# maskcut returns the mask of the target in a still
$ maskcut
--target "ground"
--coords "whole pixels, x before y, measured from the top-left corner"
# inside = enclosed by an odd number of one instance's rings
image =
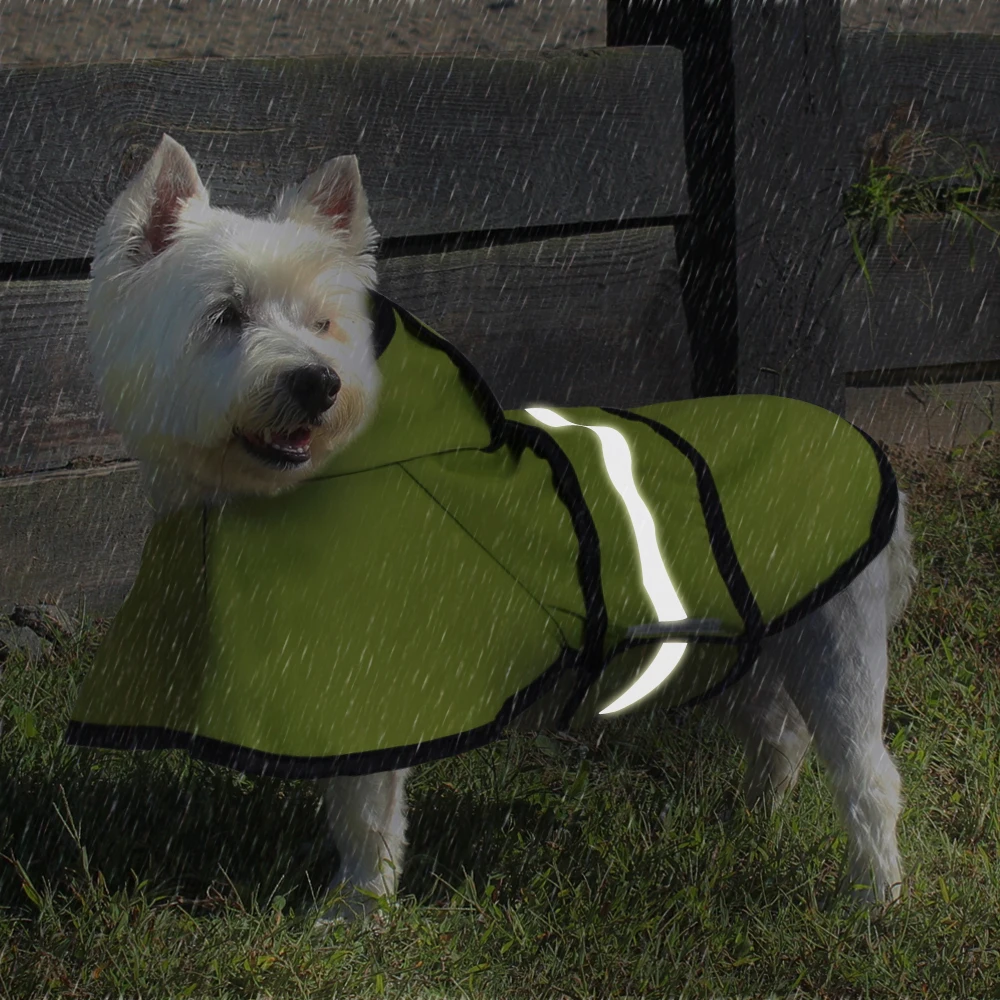
[[[605,44],[606,0],[288,0],[151,0],[0,0],[0,67],[159,58],[310,56],[340,53],[376,55],[433,54],[491,55],[543,48],[585,48]],[[923,31],[1000,33],[1000,4],[994,0],[843,0],[843,24],[850,28]]]

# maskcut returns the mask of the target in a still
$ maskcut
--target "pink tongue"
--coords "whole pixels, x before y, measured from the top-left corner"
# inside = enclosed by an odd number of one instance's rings
[[[272,434],[272,443],[296,447],[300,447],[309,443],[311,434],[308,428],[302,427],[288,434]]]

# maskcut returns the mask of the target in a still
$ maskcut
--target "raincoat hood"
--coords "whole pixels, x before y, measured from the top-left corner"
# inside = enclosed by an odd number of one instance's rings
[[[176,748],[251,773],[293,778],[377,772],[458,753],[498,738],[509,723],[537,712],[563,726],[584,724],[601,711],[654,698],[673,706],[712,697],[751,668],[763,638],[793,624],[847,586],[890,540],[899,501],[891,469],[876,444],[846,421],[809,403],[767,396],[711,397],[628,409],[541,407],[504,412],[480,375],[457,349],[401,308],[374,294],[375,335],[383,386],[378,412],[363,433],[308,481],[285,495],[181,510],[156,522],[146,543],[139,574],[80,691],[67,735],[69,743],[116,748]]]

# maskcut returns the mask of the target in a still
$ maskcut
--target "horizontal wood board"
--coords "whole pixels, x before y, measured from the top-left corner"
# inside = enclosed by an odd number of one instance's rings
[[[980,381],[967,383],[918,384],[906,386],[846,388],[846,417],[881,443],[921,450],[966,447],[983,440],[986,436],[1000,432],[1000,381]]]
[[[1000,237],[976,225],[971,231],[944,220],[909,219],[904,232],[897,234],[890,249],[881,237],[865,254],[872,283],[871,290],[854,263],[855,275],[847,286],[843,327],[837,357],[838,373],[865,373],[871,382],[885,381],[892,370],[952,366],[975,370],[975,366],[1000,362]],[[992,218],[990,224],[1000,224],[1000,219]]]
[[[690,396],[690,366],[671,227],[584,236],[422,257],[390,259],[382,263],[382,289],[455,342],[484,373],[508,408],[533,402],[632,404]],[[0,341],[1,464],[23,470],[86,462],[88,455],[99,455],[109,465],[0,477],[0,606],[47,597],[72,606],[84,600],[93,611],[116,609],[134,576],[149,520],[134,464],[125,461],[120,439],[100,423],[94,387],[86,374],[85,326],[82,317],[87,281],[10,283],[0,295],[0,327],[9,333]]]
[[[400,57],[176,61],[16,70],[0,77],[0,263],[90,257],[94,233],[115,195],[143,164],[165,130],[190,150],[217,203],[245,213],[269,210],[278,191],[334,155],[357,154],[377,229],[387,237],[681,215],[686,211],[681,56],[677,49],[587,50],[503,59]]]
[[[556,403],[612,402],[627,404],[690,396],[690,370],[672,227],[654,227],[596,235],[553,239],[474,250],[384,260],[379,267],[383,290],[455,342],[482,371],[505,406],[517,406],[545,397]],[[96,390],[88,368],[85,304],[89,281],[29,281],[0,286],[0,467],[10,474],[63,467],[72,462],[119,460],[126,457],[119,438],[101,417]]]
[[[0,613],[12,605],[40,599],[72,609],[82,607],[93,613],[112,612],[120,605],[136,574],[145,537],[152,522],[152,512],[142,493],[137,466],[130,462],[95,469],[39,474],[27,482],[22,478],[0,480]]]
[[[691,362],[681,294],[673,227],[655,227],[549,240],[384,262],[382,289],[459,346],[486,377],[502,404],[508,408],[544,401],[564,405],[633,405],[691,396]]]
[[[851,143],[852,166],[859,168],[869,155],[886,156],[888,145],[897,140],[909,141],[900,131],[924,127],[937,135],[946,135],[981,144],[996,162],[1000,157],[1000,36],[964,34],[928,35],[850,31],[842,35],[842,67],[841,80],[845,127]],[[922,168],[919,156],[910,167],[920,173]],[[926,164],[926,169],[938,169],[933,160]],[[905,152],[905,147],[899,146],[897,156]]]

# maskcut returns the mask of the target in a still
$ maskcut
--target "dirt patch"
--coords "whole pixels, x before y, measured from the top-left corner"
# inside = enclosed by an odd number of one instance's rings
[[[882,31],[932,33],[974,33],[993,34],[1000,33],[1000,4],[995,0],[842,0],[842,23],[845,28]]]
[[[180,58],[237,57],[301,57],[319,55],[420,55],[443,54],[491,56],[544,49],[589,48],[606,43],[606,0],[287,0],[0,0],[0,66],[8,68],[36,65]],[[1000,4],[995,0],[844,0],[842,21],[845,27],[895,31],[1000,33]]]
[[[311,2],[173,0],[162,2],[70,0],[61,3],[36,0],[0,0],[0,65],[12,66],[129,60],[220,57],[300,57],[320,55],[415,55],[454,54],[492,56],[503,53],[544,49],[585,48],[604,45],[606,35],[606,0],[378,0],[322,0]]]

